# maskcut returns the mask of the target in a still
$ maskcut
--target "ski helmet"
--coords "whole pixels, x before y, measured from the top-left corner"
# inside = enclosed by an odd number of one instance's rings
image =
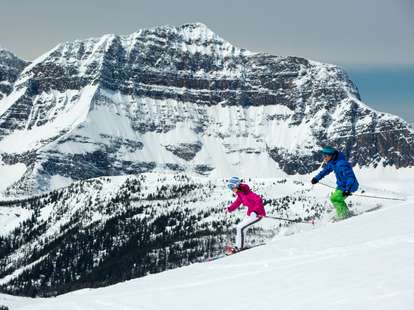
[[[241,182],[239,178],[237,177],[232,177],[228,182],[227,186],[231,191],[234,187],[235,188],[239,186]]]
[[[338,151],[333,147],[329,146],[325,146],[321,151],[322,154],[325,155],[332,155],[336,153]]]

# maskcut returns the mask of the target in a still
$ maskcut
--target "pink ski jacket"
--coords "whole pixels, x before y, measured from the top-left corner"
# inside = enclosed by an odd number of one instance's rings
[[[232,212],[238,208],[242,204],[248,207],[247,213],[248,217],[253,211],[259,216],[266,216],[266,213],[263,204],[262,198],[258,195],[250,190],[249,186],[247,184],[241,183],[239,187],[239,191],[237,191],[237,199],[226,209],[230,212]]]

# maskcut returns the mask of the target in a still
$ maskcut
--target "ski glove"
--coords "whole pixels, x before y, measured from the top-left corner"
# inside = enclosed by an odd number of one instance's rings
[[[347,197],[351,195],[352,195],[350,191],[343,191],[343,197]]]
[[[316,178],[312,178],[311,183],[314,184],[318,183],[318,180]]]

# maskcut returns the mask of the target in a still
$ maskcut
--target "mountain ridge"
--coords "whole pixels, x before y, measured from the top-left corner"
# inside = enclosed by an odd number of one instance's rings
[[[68,185],[71,181],[109,175],[117,175],[155,171],[184,171],[219,177],[241,174],[248,176],[278,176],[288,174],[306,174],[318,168],[320,160],[318,150],[320,146],[329,143],[343,150],[355,166],[388,165],[399,167],[408,167],[414,165],[413,132],[406,122],[397,117],[375,111],[361,102],[358,90],[343,70],[333,65],[324,64],[297,57],[276,56],[239,49],[221,38],[202,24],[186,24],[179,27],[164,26],[141,30],[126,36],[111,35],[59,44],[25,68],[14,84],[14,91],[0,104],[0,151],[4,165],[23,164],[27,167],[21,179],[7,190],[7,194],[46,192],[55,188],[54,179],[58,178]]]

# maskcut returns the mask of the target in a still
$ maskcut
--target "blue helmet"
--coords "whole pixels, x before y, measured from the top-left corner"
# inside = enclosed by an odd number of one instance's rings
[[[238,177],[232,177],[228,182],[227,186],[231,191],[234,188],[238,187],[240,185],[241,181]]]
[[[325,146],[321,151],[322,154],[325,155],[332,155],[336,153],[337,151],[336,149],[330,146]]]

